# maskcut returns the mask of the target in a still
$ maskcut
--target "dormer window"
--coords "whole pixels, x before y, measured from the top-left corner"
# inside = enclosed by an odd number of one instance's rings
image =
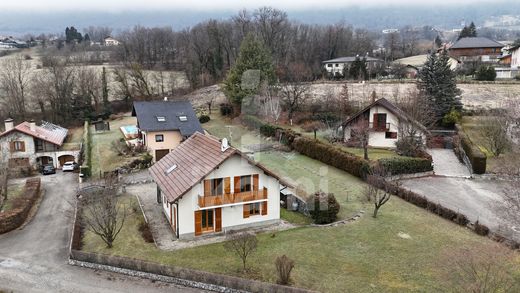
[[[181,115],[180,117],[179,115],[179,120],[182,122],[186,122],[188,120],[186,115]]]
[[[166,120],[167,119],[163,116],[158,116],[156,117],[158,122],[165,122]]]

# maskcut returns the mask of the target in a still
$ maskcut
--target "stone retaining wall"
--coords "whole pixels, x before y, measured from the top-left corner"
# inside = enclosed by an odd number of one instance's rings
[[[13,230],[19,227],[24,223],[28,216],[30,211],[34,204],[37,200],[40,194],[40,189],[41,183],[40,178],[32,178],[27,180],[24,189],[23,193],[20,199],[22,202],[20,206],[13,209],[7,212],[0,214],[0,234],[8,232]]]

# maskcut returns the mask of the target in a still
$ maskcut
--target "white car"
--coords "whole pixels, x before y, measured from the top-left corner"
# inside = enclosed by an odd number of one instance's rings
[[[67,162],[66,161],[62,167],[62,170],[65,171],[72,171],[76,170],[78,166],[75,162],[71,161]]]

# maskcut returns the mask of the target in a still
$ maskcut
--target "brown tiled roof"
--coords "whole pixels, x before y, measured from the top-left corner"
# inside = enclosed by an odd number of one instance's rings
[[[226,160],[234,155],[240,155],[254,165],[260,168],[267,174],[279,180],[281,179],[261,165],[252,161],[244,155],[238,150],[233,147],[229,147],[226,151],[221,152],[221,142],[215,137],[196,132],[167,155],[153,165],[149,170],[154,180],[168,200],[168,202],[173,202],[180,198]],[[168,170],[174,166],[176,165],[175,169],[168,173]]]
[[[19,124],[12,129],[1,134],[0,133],[0,137],[6,135],[11,132],[18,131],[23,133],[48,142],[58,146],[62,145],[67,135],[68,131],[67,129],[53,124],[48,122],[43,121],[41,126],[35,126],[34,130],[31,130],[30,123],[25,121]]]

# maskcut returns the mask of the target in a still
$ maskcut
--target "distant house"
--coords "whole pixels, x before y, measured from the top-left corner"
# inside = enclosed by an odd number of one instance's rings
[[[106,46],[117,46],[121,43],[119,41],[109,36],[103,39],[103,45]]]
[[[499,58],[502,54],[502,49],[504,45],[500,43],[490,39],[482,37],[469,37],[465,38],[462,38],[456,42],[450,47],[448,49],[449,55],[463,62],[470,61],[477,61],[484,62],[497,63]]]
[[[5,120],[5,131],[0,134],[0,152],[2,161],[8,163],[9,168],[26,167],[30,167],[35,169],[41,166],[50,164],[59,169],[65,162],[72,161],[78,162],[80,150],[80,145],[74,145],[64,148],[64,143],[68,133],[67,129],[48,122],[43,121],[39,126],[34,122],[23,122],[15,126],[12,119]]]
[[[520,69],[520,46],[515,46],[509,50],[511,57],[511,62],[510,64],[512,69]]]
[[[386,148],[395,148],[397,140],[403,136],[402,129],[408,127],[412,124],[419,132],[418,139],[422,139],[425,143],[428,131],[423,125],[412,119],[400,109],[385,99],[381,98],[360,111],[348,119],[342,124],[343,134],[343,138],[345,142],[355,142],[355,137],[354,133],[357,123],[366,123],[370,130],[368,144],[371,147]]]
[[[393,62],[395,64],[401,64],[406,66],[406,78],[416,78],[420,69],[423,67],[428,58],[429,54],[422,54],[424,55],[419,55],[398,59]],[[449,61],[450,69],[455,70],[458,68],[460,62],[456,59],[450,56]]]
[[[348,69],[357,58],[364,59],[366,60],[367,68],[369,72],[385,65],[383,60],[371,57],[359,57],[353,56],[355,57],[344,57],[323,61],[324,67],[330,77],[343,77],[345,68]]]
[[[153,179],[157,185],[157,199],[161,203],[168,222],[174,232],[175,236],[182,239],[187,239],[208,234],[223,233],[234,230],[277,223],[280,217],[280,184],[284,184],[279,177],[261,165],[253,161],[234,147],[229,146],[212,136],[196,133],[149,169]]]
[[[154,162],[158,161],[167,154],[174,149],[183,141],[192,135],[197,132],[205,134],[194,111],[190,102],[186,101],[138,101],[133,104],[132,116],[137,117],[138,136],[142,142],[152,154]]]

